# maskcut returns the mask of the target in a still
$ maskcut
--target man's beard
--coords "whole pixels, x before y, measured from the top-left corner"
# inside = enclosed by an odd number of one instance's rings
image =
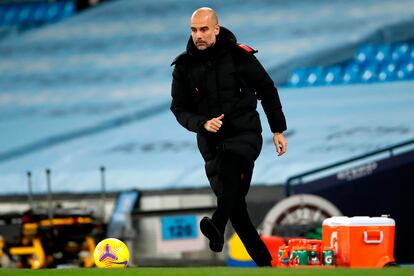
[[[196,46],[198,50],[205,50],[213,46],[215,43],[213,42],[209,44],[206,42],[202,40],[199,40],[195,42],[195,46]]]

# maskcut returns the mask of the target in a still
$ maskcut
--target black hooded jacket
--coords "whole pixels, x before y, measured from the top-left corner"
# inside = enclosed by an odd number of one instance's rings
[[[262,144],[261,134],[262,130],[259,115],[256,109],[258,100],[260,100],[268,120],[272,132],[283,132],[286,128],[286,123],[277,91],[272,80],[254,55],[256,51],[242,44],[238,44],[235,36],[227,28],[221,27],[214,46],[205,50],[198,50],[190,37],[187,46],[187,50],[176,58],[171,65],[175,65],[173,72],[171,110],[180,124],[190,131],[196,132],[199,149],[205,161],[212,160],[218,150],[227,150],[242,156],[247,160],[253,163],[259,155]],[[223,125],[217,133],[207,132],[204,128],[205,122],[224,113]]]

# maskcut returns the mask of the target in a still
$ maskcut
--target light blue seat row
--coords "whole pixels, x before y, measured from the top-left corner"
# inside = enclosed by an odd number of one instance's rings
[[[0,26],[10,26],[34,24],[40,23],[57,21],[70,16],[75,13],[76,4],[74,0],[61,0],[63,1],[51,2],[46,1],[42,2],[32,2],[17,4],[4,4],[0,5]]]
[[[408,58],[411,56],[414,57],[414,42],[398,42],[393,44],[389,43],[375,45],[371,44],[365,45],[358,49],[355,55],[355,61],[360,64],[374,63],[378,63],[380,64],[386,62],[394,61],[398,62]]]
[[[297,87],[306,86],[328,85],[341,84],[361,83],[378,82],[409,79],[414,79],[414,40],[404,42],[377,44],[368,44],[361,47],[356,51],[353,59],[345,61],[341,63],[323,67],[299,68],[293,71],[288,81],[288,85]]]

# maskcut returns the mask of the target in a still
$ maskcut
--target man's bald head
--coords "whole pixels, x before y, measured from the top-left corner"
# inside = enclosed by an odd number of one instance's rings
[[[218,22],[218,17],[216,13],[213,9],[207,7],[203,7],[198,9],[192,14],[191,19],[191,24],[192,38],[195,45],[199,50],[204,50],[214,45],[216,41],[216,37],[219,33],[220,30]]]
[[[218,17],[216,12],[212,9],[208,7],[203,7],[194,11],[191,17],[191,19],[192,21],[194,17],[199,17],[197,18],[203,17],[207,17],[209,21],[210,20],[211,20],[213,24],[218,24]]]

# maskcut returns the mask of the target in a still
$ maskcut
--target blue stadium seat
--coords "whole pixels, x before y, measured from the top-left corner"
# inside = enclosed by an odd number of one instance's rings
[[[324,80],[323,68],[321,67],[314,67],[316,68],[311,68],[308,70],[308,74],[306,80],[306,84],[310,86],[313,86],[323,84]]]
[[[0,27],[2,24],[3,20],[3,16],[5,12],[5,5],[0,5]]]
[[[375,60],[377,63],[382,64],[389,61],[391,58],[391,45],[388,43],[383,43],[385,44],[381,44],[376,47]]]
[[[31,13],[33,12],[32,7],[33,6],[29,4],[19,5],[18,17],[17,15],[18,23],[20,24],[24,24],[31,20]]]
[[[18,9],[16,5],[9,5],[6,9],[3,16],[3,25],[14,25],[16,20],[17,16]]]
[[[391,62],[384,64],[379,68],[378,76],[378,80],[381,81],[390,81],[394,79],[395,79],[397,70],[397,64],[391,61]]]
[[[371,45],[370,43],[359,48],[356,53],[355,58],[356,62],[360,64],[365,64],[371,62],[373,59],[376,51],[375,46]]]
[[[340,66],[330,66],[325,69],[324,80],[324,84],[330,85],[331,84],[336,84],[343,81],[342,76],[342,74],[341,76],[342,70]]]
[[[48,5],[46,15],[46,21],[56,21],[58,19],[59,13],[59,7],[58,3],[52,3]]]
[[[370,44],[364,45],[358,48],[354,58],[339,64],[323,67],[319,67],[303,68],[294,70],[290,76],[288,81],[288,85],[296,87],[304,86],[327,85],[338,84],[342,83],[346,84],[362,82],[369,82],[380,81],[382,82],[403,79],[414,79],[414,38],[413,40],[391,44],[392,43],[384,43],[376,45]]]
[[[410,49],[411,47],[409,54],[409,59],[412,61],[414,61],[414,41],[412,44],[411,42],[411,46]]]
[[[405,63],[405,69],[407,73],[408,78],[410,79],[414,79],[414,60],[410,60],[406,65]]]
[[[400,69],[399,67],[396,73],[396,78],[399,80],[403,80],[407,78],[404,70],[402,70],[404,69],[400,67]]]
[[[410,51],[410,46],[408,43],[404,42],[402,43],[396,43],[393,48],[392,55],[392,60],[399,62],[404,62],[404,58],[405,60],[408,56]]]
[[[307,74],[305,69],[295,69],[292,73],[289,78],[289,85],[291,86],[298,87],[304,85],[307,75]]]
[[[373,64],[368,64],[370,65],[365,66],[363,70],[361,71],[360,76],[360,80],[363,82],[372,82],[376,80],[377,80],[377,65]]]
[[[68,17],[74,14],[75,10],[75,5],[74,1],[66,1],[63,6],[63,8],[61,16],[63,18]]]
[[[397,78],[402,80],[407,79],[414,79],[414,61],[408,61],[408,62],[401,64],[397,71]]]
[[[342,79],[344,83],[354,83],[359,81],[359,78],[360,68],[359,64],[352,62],[348,62],[350,63],[345,64],[343,70],[343,74]]]
[[[40,22],[45,21],[47,10],[47,4],[41,3],[40,4],[36,4],[34,7],[34,11],[32,17],[33,21],[38,22]]]

